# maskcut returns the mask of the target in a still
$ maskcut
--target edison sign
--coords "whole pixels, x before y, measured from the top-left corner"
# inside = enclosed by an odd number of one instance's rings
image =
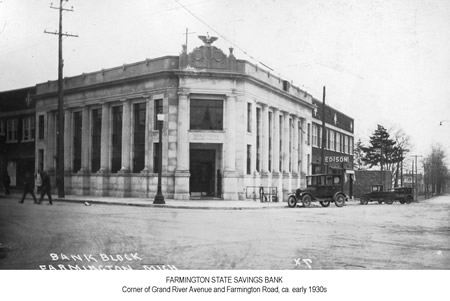
[[[347,156],[325,156],[325,163],[349,163],[349,157]]]

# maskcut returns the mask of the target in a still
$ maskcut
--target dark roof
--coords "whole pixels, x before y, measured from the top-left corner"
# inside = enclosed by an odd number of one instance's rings
[[[31,97],[35,95],[35,86],[31,87],[23,88],[20,89],[0,92],[0,112],[4,112],[22,110],[26,109],[35,108],[35,100]]]

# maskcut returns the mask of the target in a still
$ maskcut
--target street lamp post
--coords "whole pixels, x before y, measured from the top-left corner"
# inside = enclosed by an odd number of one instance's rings
[[[162,166],[162,132],[165,116],[164,114],[160,113],[157,116],[159,132],[159,140],[158,155],[159,159],[158,162],[158,180],[157,193],[154,199],[153,205],[154,204],[165,204],[164,196],[163,195],[161,189]]]

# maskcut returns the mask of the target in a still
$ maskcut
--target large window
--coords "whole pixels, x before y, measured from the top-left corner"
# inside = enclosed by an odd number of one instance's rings
[[[24,117],[22,120],[22,141],[33,141],[35,137],[35,121],[34,117],[28,116],[29,117]]]
[[[260,156],[261,148],[261,108],[256,108],[256,169],[259,173],[260,169]]]
[[[158,123],[157,114],[162,113],[163,113],[163,100],[161,99],[156,99],[154,102],[154,129],[157,130],[158,128]]]
[[[251,151],[252,153],[251,145],[247,145],[247,155],[246,168],[246,172],[249,176],[251,173]]]
[[[145,166],[145,134],[146,112],[146,103],[139,103],[134,105],[134,121],[133,134],[134,132],[133,138],[134,142],[133,161],[133,172],[137,173],[143,170]]]
[[[338,152],[342,152],[341,145],[341,134],[338,132],[336,132],[336,151]]]
[[[319,146],[318,139],[318,129],[317,125],[313,124],[312,127],[312,146],[317,147]]]
[[[344,146],[343,144],[344,151],[342,152],[347,153],[348,153],[348,136],[345,135],[344,138]]]
[[[0,120],[0,136],[6,135],[5,134],[5,122],[4,120]]]
[[[280,173],[283,169],[282,170],[283,162],[283,150],[284,152],[283,145],[283,131],[284,133],[283,126],[283,119],[284,117],[280,115],[279,122],[279,169]]]
[[[310,138],[311,132],[310,125],[308,122],[307,127],[307,145],[310,145]]]
[[[153,171],[154,173],[158,173],[159,171],[159,143],[154,143],[153,146]]]
[[[353,155],[354,153],[354,142],[353,137],[349,137],[349,154]]]
[[[44,139],[45,128],[44,125],[44,115],[39,115],[38,118],[38,139]]]
[[[92,111],[92,147],[91,168],[92,172],[97,172],[100,168],[101,146],[101,130],[102,118],[101,109],[95,109],[93,110]]]
[[[273,127],[273,116],[272,112],[269,112],[269,126],[268,149],[268,169],[271,173],[272,171],[272,145]]]
[[[197,130],[223,130],[223,100],[212,100],[194,99],[190,99],[190,129]]]
[[[329,149],[333,151],[335,151],[335,132],[333,130],[329,130],[330,144]]]
[[[117,106],[112,108],[112,142],[111,173],[117,173],[121,169],[122,149],[122,106]]]
[[[247,132],[252,132],[252,105],[251,103],[247,103]]]
[[[81,163],[82,141],[82,113],[80,112],[74,112],[73,118],[73,130],[74,134],[73,139],[73,172],[78,172],[81,168]]]
[[[9,119],[7,120],[6,131],[6,142],[17,142],[18,138],[18,132],[17,119]]]
[[[289,159],[288,168],[290,173],[292,170],[292,155],[293,151],[292,147],[293,147],[292,143],[293,139],[293,129],[292,131],[293,126],[293,122],[292,118],[289,118],[289,135],[288,148],[289,146],[288,153]]]

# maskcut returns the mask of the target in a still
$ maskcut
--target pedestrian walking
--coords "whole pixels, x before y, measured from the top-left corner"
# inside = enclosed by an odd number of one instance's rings
[[[45,195],[47,195],[49,200],[49,205],[52,205],[51,190],[51,185],[50,178],[46,172],[45,171],[41,173],[42,179],[41,194],[39,202],[40,205]]]
[[[36,204],[38,203],[34,193],[34,186],[35,186],[33,174],[31,172],[27,171],[25,176],[24,187],[23,195],[21,201],[19,201],[19,203],[23,203],[26,196],[29,192],[31,194],[34,200],[35,205]]]
[[[5,194],[8,195],[10,194],[10,178],[7,171],[6,170],[3,180],[3,182],[5,190]]]
[[[42,178],[41,171],[38,171],[35,175],[35,182],[37,190],[37,194],[39,194],[41,191],[42,182]]]

